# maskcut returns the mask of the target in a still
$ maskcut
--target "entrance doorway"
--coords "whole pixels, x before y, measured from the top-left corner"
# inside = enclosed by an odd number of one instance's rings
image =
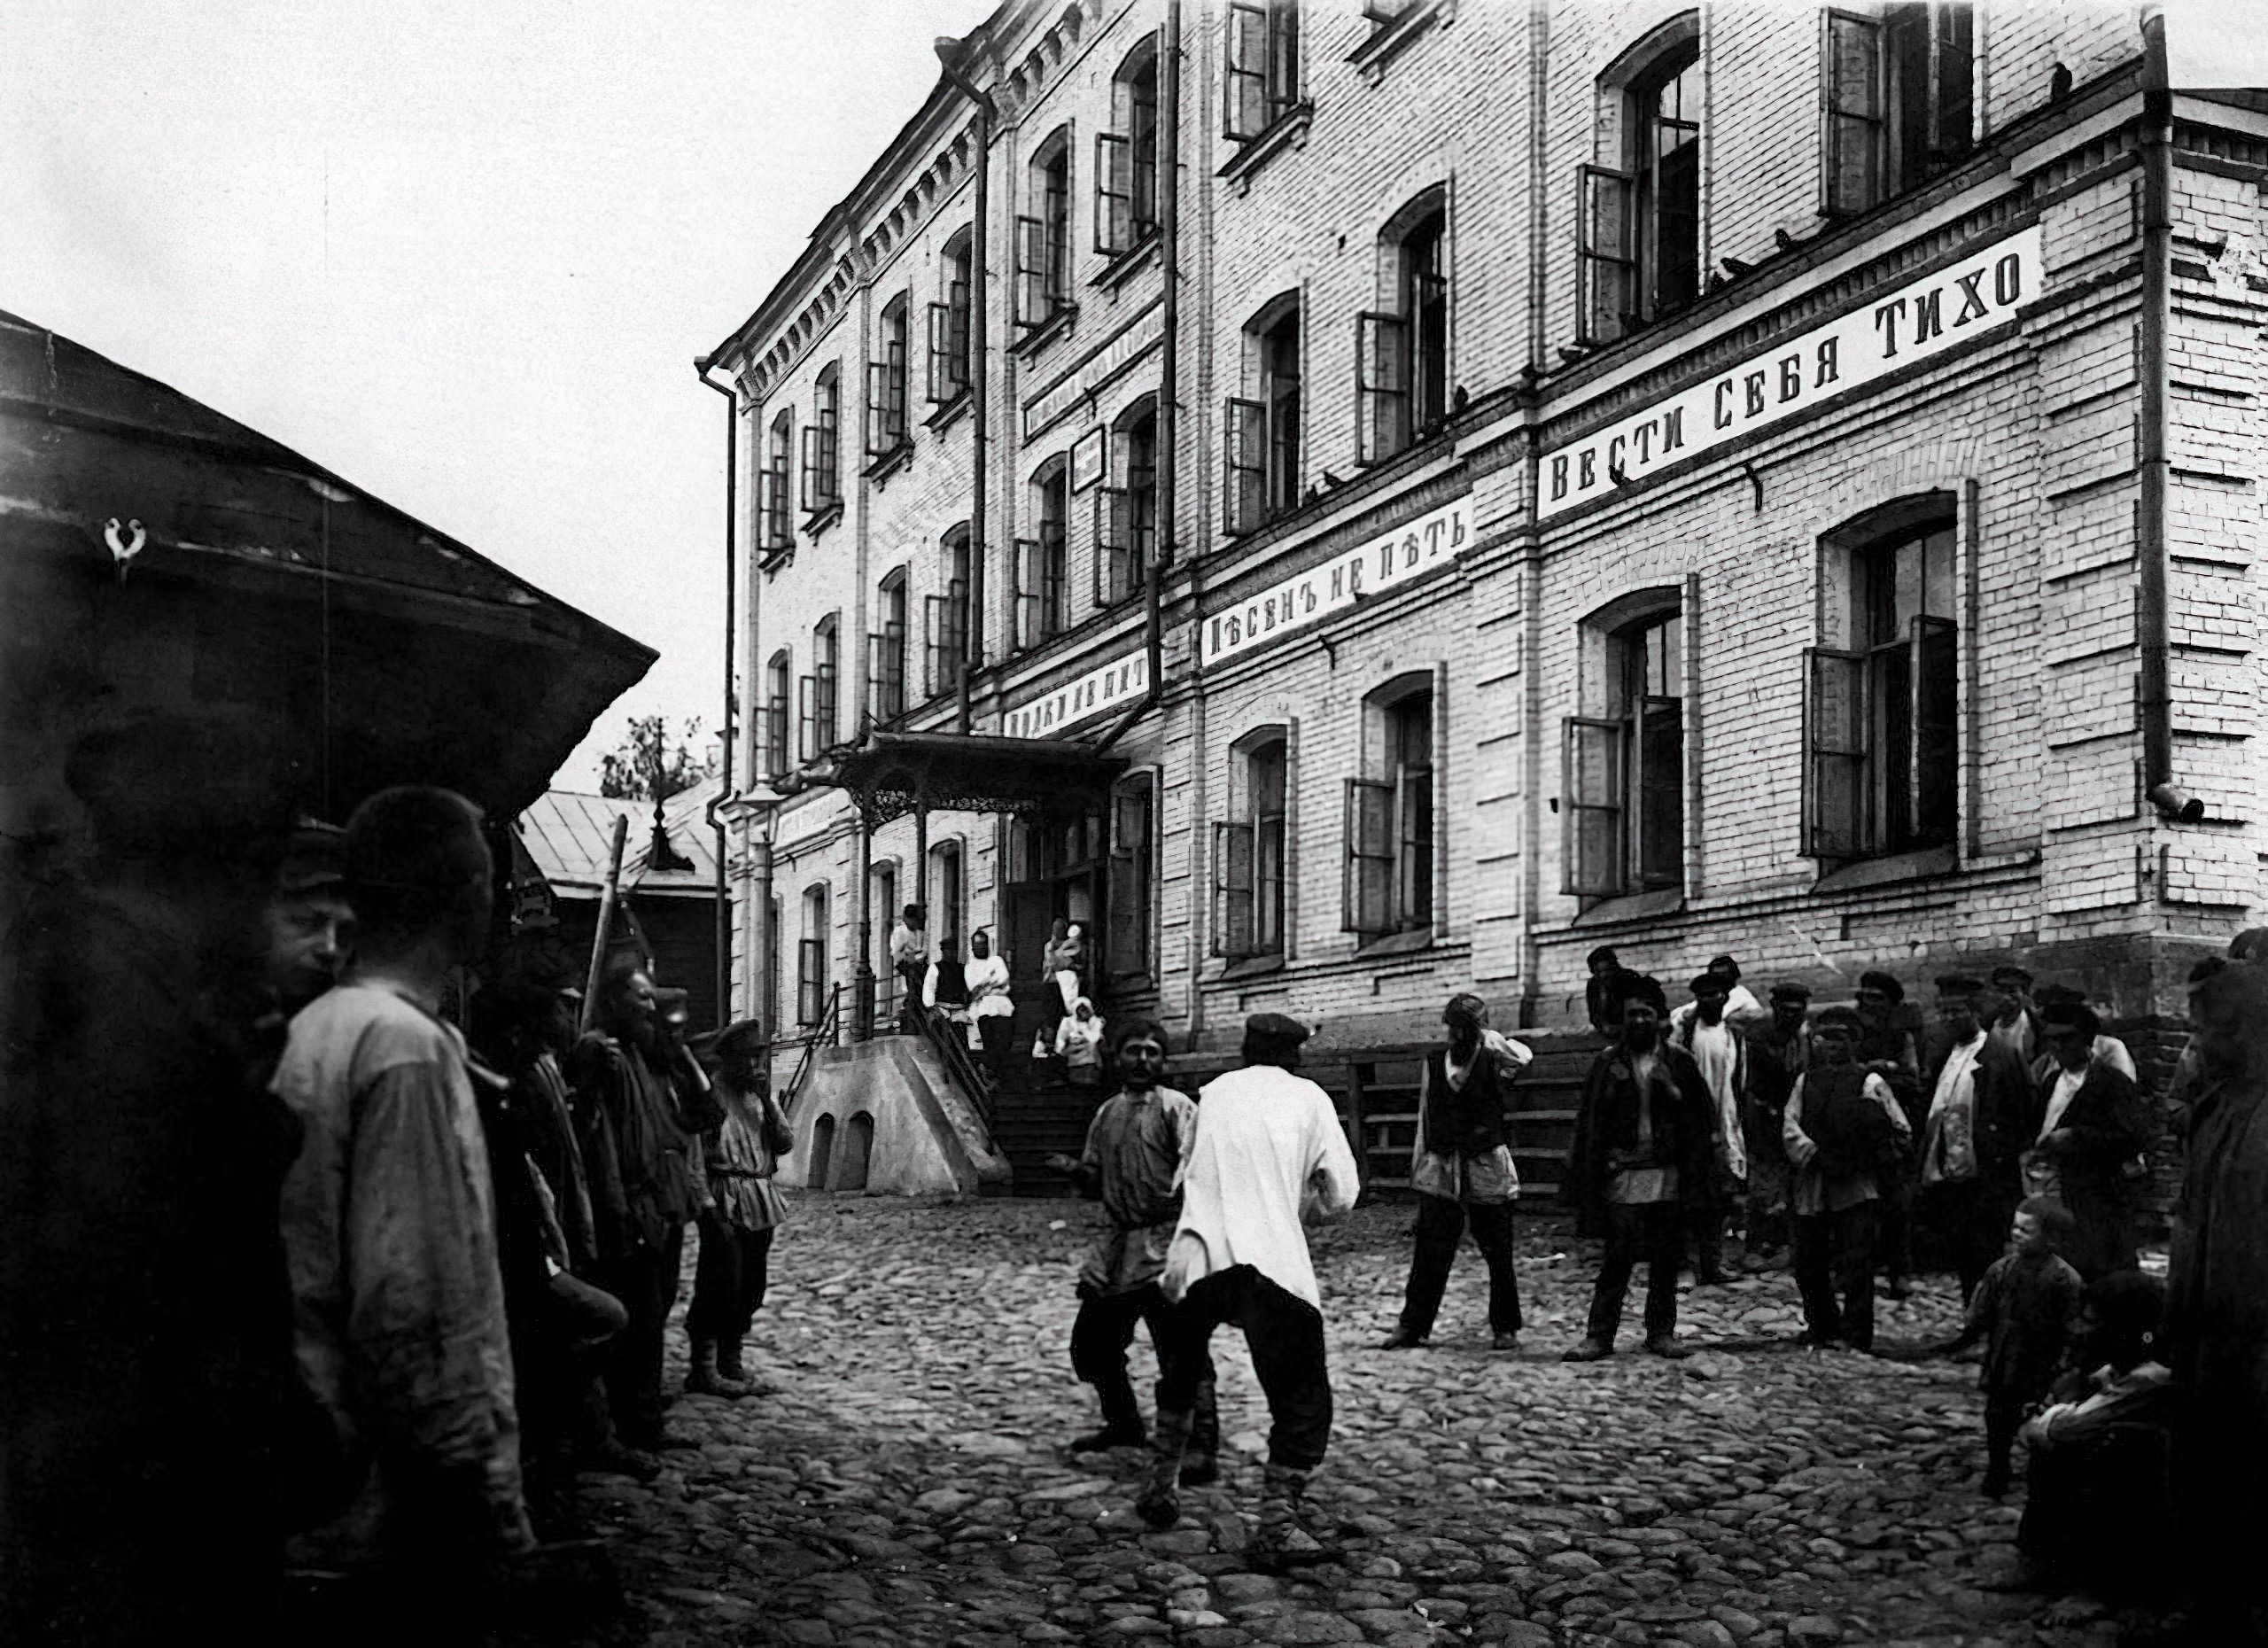
[[[1006,820],[1001,897],[1003,934],[1016,1008],[1014,1046],[1028,1052],[1037,1036],[1050,1045],[1064,1007],[1054,983],[1043,976],[1045,953],[1056,921],[1079,925],[1085,947],[1082,972],[1084,988],[1107,1016],[1099,993],[1099,919],[1102,906],[1105,864],[1103,820],[1099,812],[1085,812],[1068,817]]]

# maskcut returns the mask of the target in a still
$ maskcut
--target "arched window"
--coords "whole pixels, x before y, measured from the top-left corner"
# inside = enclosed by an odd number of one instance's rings
[[[759,548],[767,556],[792,548],[794,540],[791,519],[790,466],[795,450],[793,408],[783,407],[776,413],[769,427],[763,467],[758,475]]]
[[[1581,168],[1579,217],[1581,333],[1584,342],[1604,343],[1690,304],[1701,291],[1700,240],[1701,71],[1698,12],[1690,11],[1659,26],[1613,63],[1598,82],[1597,163]]]
[[[1301,473],[1301,316],[1299,293],[1285,293],[1260,310],[1246,328],[1247,355],[1251,364],[1247,378],[1257,391],[1257,399],[1230,398],[1224,420],[1228,478],[1225,530],[1232,533],[1250,531],[1299,506]]]
[[[942,540],[944,594],[925,597],[925,621],[928,692],[931,697],[957,690],[968,653],[968,627],[971,619],[969,529],[964,522],[948,530]]]
[[[878,461],[894,458],[910,444],[907,422],[908,321],[910,293],[900,292],[884,306],[879,320],[875,357],[868,362],[867,452],[870,458]]]
[[[869,671],[870,719],[878,725],[889,725],[905,711],[909,620],[908,570],[901,566],[884,577],[878,588],[879,631],[870,637]]]
[[[1096,250],[1107,256],[1123,256],[1145,244],[1156,231],[1158,175],[1158,65],[1155,35],[1146,37],[1129,53],[1113,79],[1114,130],[1097,133],[1096,185]]]
[[[1289,802],[1289,740],[1285,727],[1258,728],[1237,742],[1231,752],[1233,818],[1214,825],[1215,911],[1213,927],[1213,953],[1234,959],[1284,953],[1288,924],[1287,865]]]
[[[1426,929],[1432,924],[1435,829],[1434,678],[1430,672],[1404,676],[1374,691],[1363,701],[1364,776],[1346,780],[1343,929],[1370,937]]]
[[[838,742],[838,691],[840,657],[839,618],[831,614],[815,626],[812,635],[813,671],[799,682],[800,759],[809,762]]]
[[[1059,128],[1037,146],[1028,169],[1029,193],[1037,211],[1017,220],[1015,302],[1018,323],[1028,331],[1040,330],[1053,321],[1068,304],[1070,244],[1070,149],[1068,126]]]
[[[840,408],[839,363],[831,362],[820,370],[815,380],[813,416],[803,435],[803,505],[808,516],[822,517],[841,506],[838,442]]]
[[[786,776],[791,769],[790,745],[791,695],[793,685],[791,656],[786,648],[774,652],[767,667],[765,714],[765,719],[766,773],[775,781]]]
[[[1958,826],[1960,602],[1956,590],[1956,500],[1952,493],[1934,492],[1894,501],[1863,514],[1821,539],[1821,645],[1806,651],[1806,854],[1832,862],[1953,845]]]
[[[953,403],[968,393],[970,383],[970,330],[973,267],[971,230],[965,226],[948,240],[943,256],[943,299],[930,304],[928,385],[928,400],[940,406]]]
[[[1146,396],[1122,413],[1113,427],[1114,473],[1123,479],[1121,486],[1096,488],[1096,604],[1107,607],[1131,597],[1141,589],[1144,572],[1153,558],[1157,521],[1156,464],[1158,460],[1155,399]]]
[[[1444,423],[1449,406],[1449,289],[1445,190],[1435,188],[1410,204],[1389,222],[1379,239],[1379,296],[1386,307],[1358,315],[1358,457],[1372,464],[1393,455]]]
[[[1684,711],[1685,649],[1681,594],[1675,586],[1639,591],[1618,599],[1585,621],[1581,639],[1584,698],[1591,713],[1568,718],[1563,726],[1563,890],[1586,897],[1609,897],[1683,886],[1685,821]]]
[[[1042,466],[1031,483],[1031,504],[1035,535],[1016,544],[1016,624],[1018,645],[1034,647],[1060,633],[1067,624],[1067,532],[1069,492],[1068,457],[1058,456]]]
[[[959,839],[934,843],[929,850],[928,878],[928,931],[939,944],[947,937],[955,940],[963,957],[967,956],[967,915],[962,848]]]
[[[823,881],[806,887],[802,898],[802,931],[798,945],[797,1022],[804,1027],[816,1027],[824,1022],[829,979],[829,944],[831,916],[831,889]]]

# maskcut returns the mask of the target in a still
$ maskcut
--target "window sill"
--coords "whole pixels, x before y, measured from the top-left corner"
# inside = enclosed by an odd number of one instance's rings
[[[1429,948],[1433,942],[1433,934],[1428,928],[1376,937],[1358,944],[1355,953],[1358,957],[1365,959],[1415,952]]]
[[[952,399],[937,404],[925,421],[925,426],[934,431],[943,431],[967,414],[972,404],[971,392],[965,386]]]
[[[1162,243],[1161,235],[1155,225],[1148,227],[1130,248],[1115,256],[1091,284],[1099,290],[1114,291],[1122,286],[1142,269],[1155,262]]]
[[[767,573],[774,572],[792,564],[796,546],[791,540],[784,544],[767,547],[759,551],[758,564],[760,570]]]
[[[1035,358],[1052,342],[1070,330],[1078,311],[1076,305],[1066,303],[1058,306],[1045,320],[1031,325],[1017,338],[1007,346],[1008,353],[1026,361]]]
[[[1437,21],[1445,24],[1454,20],[1456,12],[1456,0],[1410,0],[1399,17],[1381,26],[1346,59],[1359,71],[1373,88],[1382,83],[1386,64],[1429,30]]]
[[[1281,952],[1270,952],[1231,960],[1216,976],[1216,982],[1234,981],[1262,976],[1280,972],[1285,968],[1285,961]]]
[[[1833,868],[1824,869],[1811,890],[1815,893],[1855,890],[1879,885],[1934,878],[1953,874],[1959,868],[1957,849],[1949,844],[1873,859],[1837,863]]]
[[[913,443],[909,439],[902,442],[889,451],[874,458],[863,471],[864,477],[880,486],[898,471],[911,464],[914,451]]]
[[[1685,900],[1682,888],[1662,888],[1633,894],[1624,894],[1601,899],[1581,912],[1571,924],[1574,929],[1604,926],[1642,920],[1657,919],[1682,911]]]
[[[814,540],[829,527],[843,520],[845,507],[841,498],[836,498],[819,509],[808,513],[803,524],[803,532]]]
[[[1238,152],[1216,173],[1218,177],[1237,183],[1239,195],[1248,193],[1252,177],[1274,156],[1286,149],[1304,150],[1313,114],[1313,102],[1305,99],[1287,108],[1262,131],[1241,142]]]

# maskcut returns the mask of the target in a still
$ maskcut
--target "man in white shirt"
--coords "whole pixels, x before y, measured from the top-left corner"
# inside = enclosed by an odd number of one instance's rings
[[[928,964],[925,907],[917,903],[904,906],[900,921],[893,926],[888,943],[890,963],[900,982],[899,1031],[903,1034],[919,1034],[925,1007],[924,996]]]
[[[2027,1100],[2024,1069],[2014,1053],[1986,1029],[1980,1013],[1988,988],[1975,978],[1953,976],[1937,979],[1939,1019],[1949,1042],[1934,1077],[1922,1131],[1919,1183],[1933,1224],[1949,1241],[1966,1301],[2002,1249],[2021,1180],[2009,1178],[2016,1149],[2030,1140],[2016,1137]]]
[[[1243,1067],[1208,1084],[1200,1092],[1195,1141],[1184,1176],[1184,1200],[1161,1284],[1174,1310],[1162,1343],[1153,1463],[1136,1510],[1153,1527],[1169,1527],[1178,1517],[1177,1485],[1210,1334],[1223,1322],[1236,1321],[1245,1333],[1272,1420],[1260,1526],[1247,1559],[1260,1572],[1323,1559],[1327,1550],[1301,1525],[1301,1506],[1309,1474],[1325,1457],[1332,1413],[1319,1292],[1302,1226],[1305,1217],[1334,1217],[1352,1208],[1359,1188],[1357,1169],[1328,1092],[1294,1074],[1308,1028],[1279,1014],[1261,1014],[1247,1021]]]
[[[1705,971],[1722,980],[1725,991],[1724,1021],[1740,1033],[1767,1022],[1771,1016],[1768,1009],[1740,982],[1742,973],[1736,960],[1728,954],[1712,958]],[[1680,1035],[1697,1013],[1697,1002],[1690,1001],[1677,1007],[1669,1018],[1669,1034],[1673,1038]]]
[[[1709,1209],[1697,1215],[1692,1232],[1697,1286],[1723,1284],[1722,1244],[1727,1209],[1744,1204],[1747,1169],[1745,1137],[1741,1117],[1740,1095],[1745,1085],[1745,1040],[1728,1016],[1731,986],[1713,966],[1691,981],[1691,1010],[1673,1031],[1672,1041],[1692,1055],[1713,1102],[1717,1127],[1719,1160],[1725,1180]]]

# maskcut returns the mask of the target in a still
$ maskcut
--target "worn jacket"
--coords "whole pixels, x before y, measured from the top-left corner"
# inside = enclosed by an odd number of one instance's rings
[[[1607,1227],[1610,1185],[1616,1171],[1629,1164],[1639,1147],[1641,1091],[1628,1051],[1619,1044],[1602,1050],[1590,1068],[1577,1118],[1563,1196],[1574,1209],[1580,1234],[1603,1236]],[[1715,1104],[1696,1063],[1683,1050],[1665,1041],[1657,1047],[1653,1158],[1678,1170],[1679,1201],[1689,1210],[1713,1208],[1720,1143]]]
[[[2148,1117],[2133,1082],[2108,1063],[2093,1063],[2049,1139],[2062,1135],[2061,1145],[2042,1144],[2054,1162],[2066,1200],[2122,1200],[2131,1194],[2125,1167],[2148,1143]],[[2050,1071],[2037,1088],[2035,1114],[2043,1118],[2059,1072]]]
[[[578,1127],[591,1184],[594,1218],[601,1257],[610,1262],[641,1248],[660,1248],[674,1230],[696,1217],[704,1198],[696,1177],[697,1150],[693,1130],[679,1114],[677,1089],[664,1073],[655,1070],[641,1051],[595,1030],[585,1035],[570,1055],[568,1077],[576,1094]]]

